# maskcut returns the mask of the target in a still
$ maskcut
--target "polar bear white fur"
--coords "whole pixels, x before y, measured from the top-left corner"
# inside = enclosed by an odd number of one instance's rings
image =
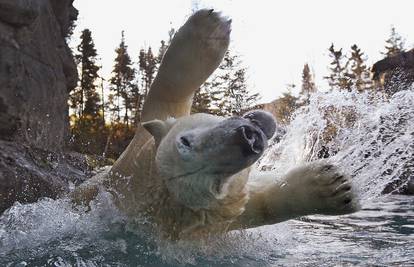
[[[356,210],[357,202],[348,177],[336,167],[323,161],[315,162],[293,169],[279,183],[274,180],[275,172],[259,173],[259,177],[249,177],[252,164],[261,156],[276,126],[270,114],[258,110],[241,117],[225,118],[204,114],[189,114],[194,93],[197,89],[219,65],[228,47],[231,21],[212,10],[200,10],[190,17],[174,37],[164,57],[157,75],[147,97],[143,112],[143,123],[139,125],[133,140],[108,173],[93,178],[75,191],[72,197],[78,202],[87,202],[94,198],[101,186],[113,194],[116,205],[128,216],[147,216],[166,237],[177,239],[197,236],[236,229],[248,228],[277,223],[289,219],[311,214],[346,214]]]

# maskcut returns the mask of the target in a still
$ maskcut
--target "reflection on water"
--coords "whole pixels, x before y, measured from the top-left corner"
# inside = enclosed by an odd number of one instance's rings
[[[269,166],[282,174],[296,165],[316,158],[317,151],[324,145],[326,150],[338,152],[329,159],[351,174],[354,185],[359,188],[362,207],[362,211],[346,216],[311,216],[278,224],[245,231],[236,231],[207,240],[170,242],[158,240],[146,220],[138,218],[132,222],[123,217],[113,205],[109,194],[101,193],[88,212],[74,209],[68,199],[53,200],[43,199],[37,203],[24,205],[16,204],[0,217],[0,266],[218,266],[330,266],[335,265],[414,266],[414,196],[380,195],[383,188],[391,181],[413,175],[414,141],[414,90],[408,90],[396,94],[392,99],[385,101],[379,100],[375,102],[367,95],[334,92],[314,96],[309,107],[296,117],[286,129],[286,134],[280,142],[272,146],[259,165]],[[346,126],[334,116],[330,121],[341,125],[334,138],[327,143],[321,142],[327,122],[326,115],[321,110],[331,106],[355,116],[355,123]]]
[[[293,260],[297,263],[329,263],[336,262],[354,264],[362,263],[386,266],[398,264],[409,264],[414,262],[414,198],[405,196],[388,196],[365,206],[363,210],[349,216],[333,217],[311,216],[301,221],[292,221],[292,231],[298,246],[291,253],[297,257]]]

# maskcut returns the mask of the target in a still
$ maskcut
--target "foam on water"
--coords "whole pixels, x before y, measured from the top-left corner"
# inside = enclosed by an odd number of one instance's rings
[[[317,159],[323,152],[333,155],[328,159],[352,175],[353,181],[360,189],[363,210],[349,216],[310,216],[306,218],[244,231],[235,231],[222,236],[196,242],[192,241],[166,242],[154,237],[151,226],[142,217],[129,222],[113,205],[110,195],[104,192],[92,203],[90,211],[73,208],[70,200],[64,198],[59,200],[43,199],[33,204],[16,204],[0,216],[0,266],[151,266],[196,265],[213,266],[316,265],[324,266],[332,262],[354,264],[362,263],[381,264],[407,264],[414,259],[414,226],[413,198],[382,196],[381,192],[391,181],[413,174],[414,142],[414,91],[410,89],[396,94],[390,99],[375,98],[370,95],[345,92],[318,93],[311,97],[310,104],[298,112],[286,130],[286,134],[280,142],[273,144],[258,164],[259,168],[276,170],[281,176],[296,165]],[[326,132],[333,124],[336,132],[327,139]]]

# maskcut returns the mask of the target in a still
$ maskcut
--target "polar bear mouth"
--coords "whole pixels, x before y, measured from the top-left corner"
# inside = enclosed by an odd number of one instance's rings
[[[167,178],[169,179],[166,180],[171,181],[176,180],[182,178],[189,178],[187,177],[198,173],[204,170],[208,166],[203,166],[193,171],[188,172],[178,175]]]

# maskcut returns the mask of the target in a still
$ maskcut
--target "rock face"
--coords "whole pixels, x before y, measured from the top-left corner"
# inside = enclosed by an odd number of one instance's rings
[[[374,75],[374,78],[379,78],[379,76],[387,71],[395,70],[395,69],[399,68],[406,71],[410,72],[413,71],[414,67],[414,49],[411,49],[410,51],[398,53],[397,55],[383,59],[375,63],[372,68],[372,71]]]
[[[414,84],[414,49],[405,52],[401,52],[391,57],[385,58],[375,63],[372,68],[373,76],[374,80],[376,80],[386,93],[390,96],[401,90],[407,89]],[[414,155],[411,155],[412,162],[403,167],[404,171],[399,179],[396,179],[384,189],[384,193],[390,193],[390,192],[414,195]],[[401,123],[406,123],[403,119]],[[402,183],[405,185],[401,187]]]
[[[406,52],[401,52],[394,56],[385,58],[375,63],[372,68],[373,77],[384,90],[388,95],[392,95],[399,91],[403,89],[407,89],[414,81],[414,48]]]
[[[68,136],[68,108],[67,103],[69,91],[76,87],[77,73],[72,54],[65,41],[70,29],[71,21],[77,18],[77,10],[72,7],[72,0],[0,0],[0,139],[17,141],[40,148],[56,151],[63,147]]]
[[[77,84],[77,73],[72,54],[65,41],[77,16],[77,11],[72,5],[73,0],[0,0],[0,213],[16,201],[25,203],[35,201],[40,197],[55,197],[61,192],[68,191],[70,182],[75,184],[83,180],[88,176],[87,165],[84,156],[60,152],[64,147],[69,134],[68,121],[68,94]]]
[[[68,192],[72,183],[74,186],[79,184],[92,175],[92,171],[88,164],[86,156],[75,152],[53,152],[7,141],[0,141],[0,214],[9,207],[16,201],[23,203],[35,202],[41,197],[47,197],[54,198],[65,192]]]

